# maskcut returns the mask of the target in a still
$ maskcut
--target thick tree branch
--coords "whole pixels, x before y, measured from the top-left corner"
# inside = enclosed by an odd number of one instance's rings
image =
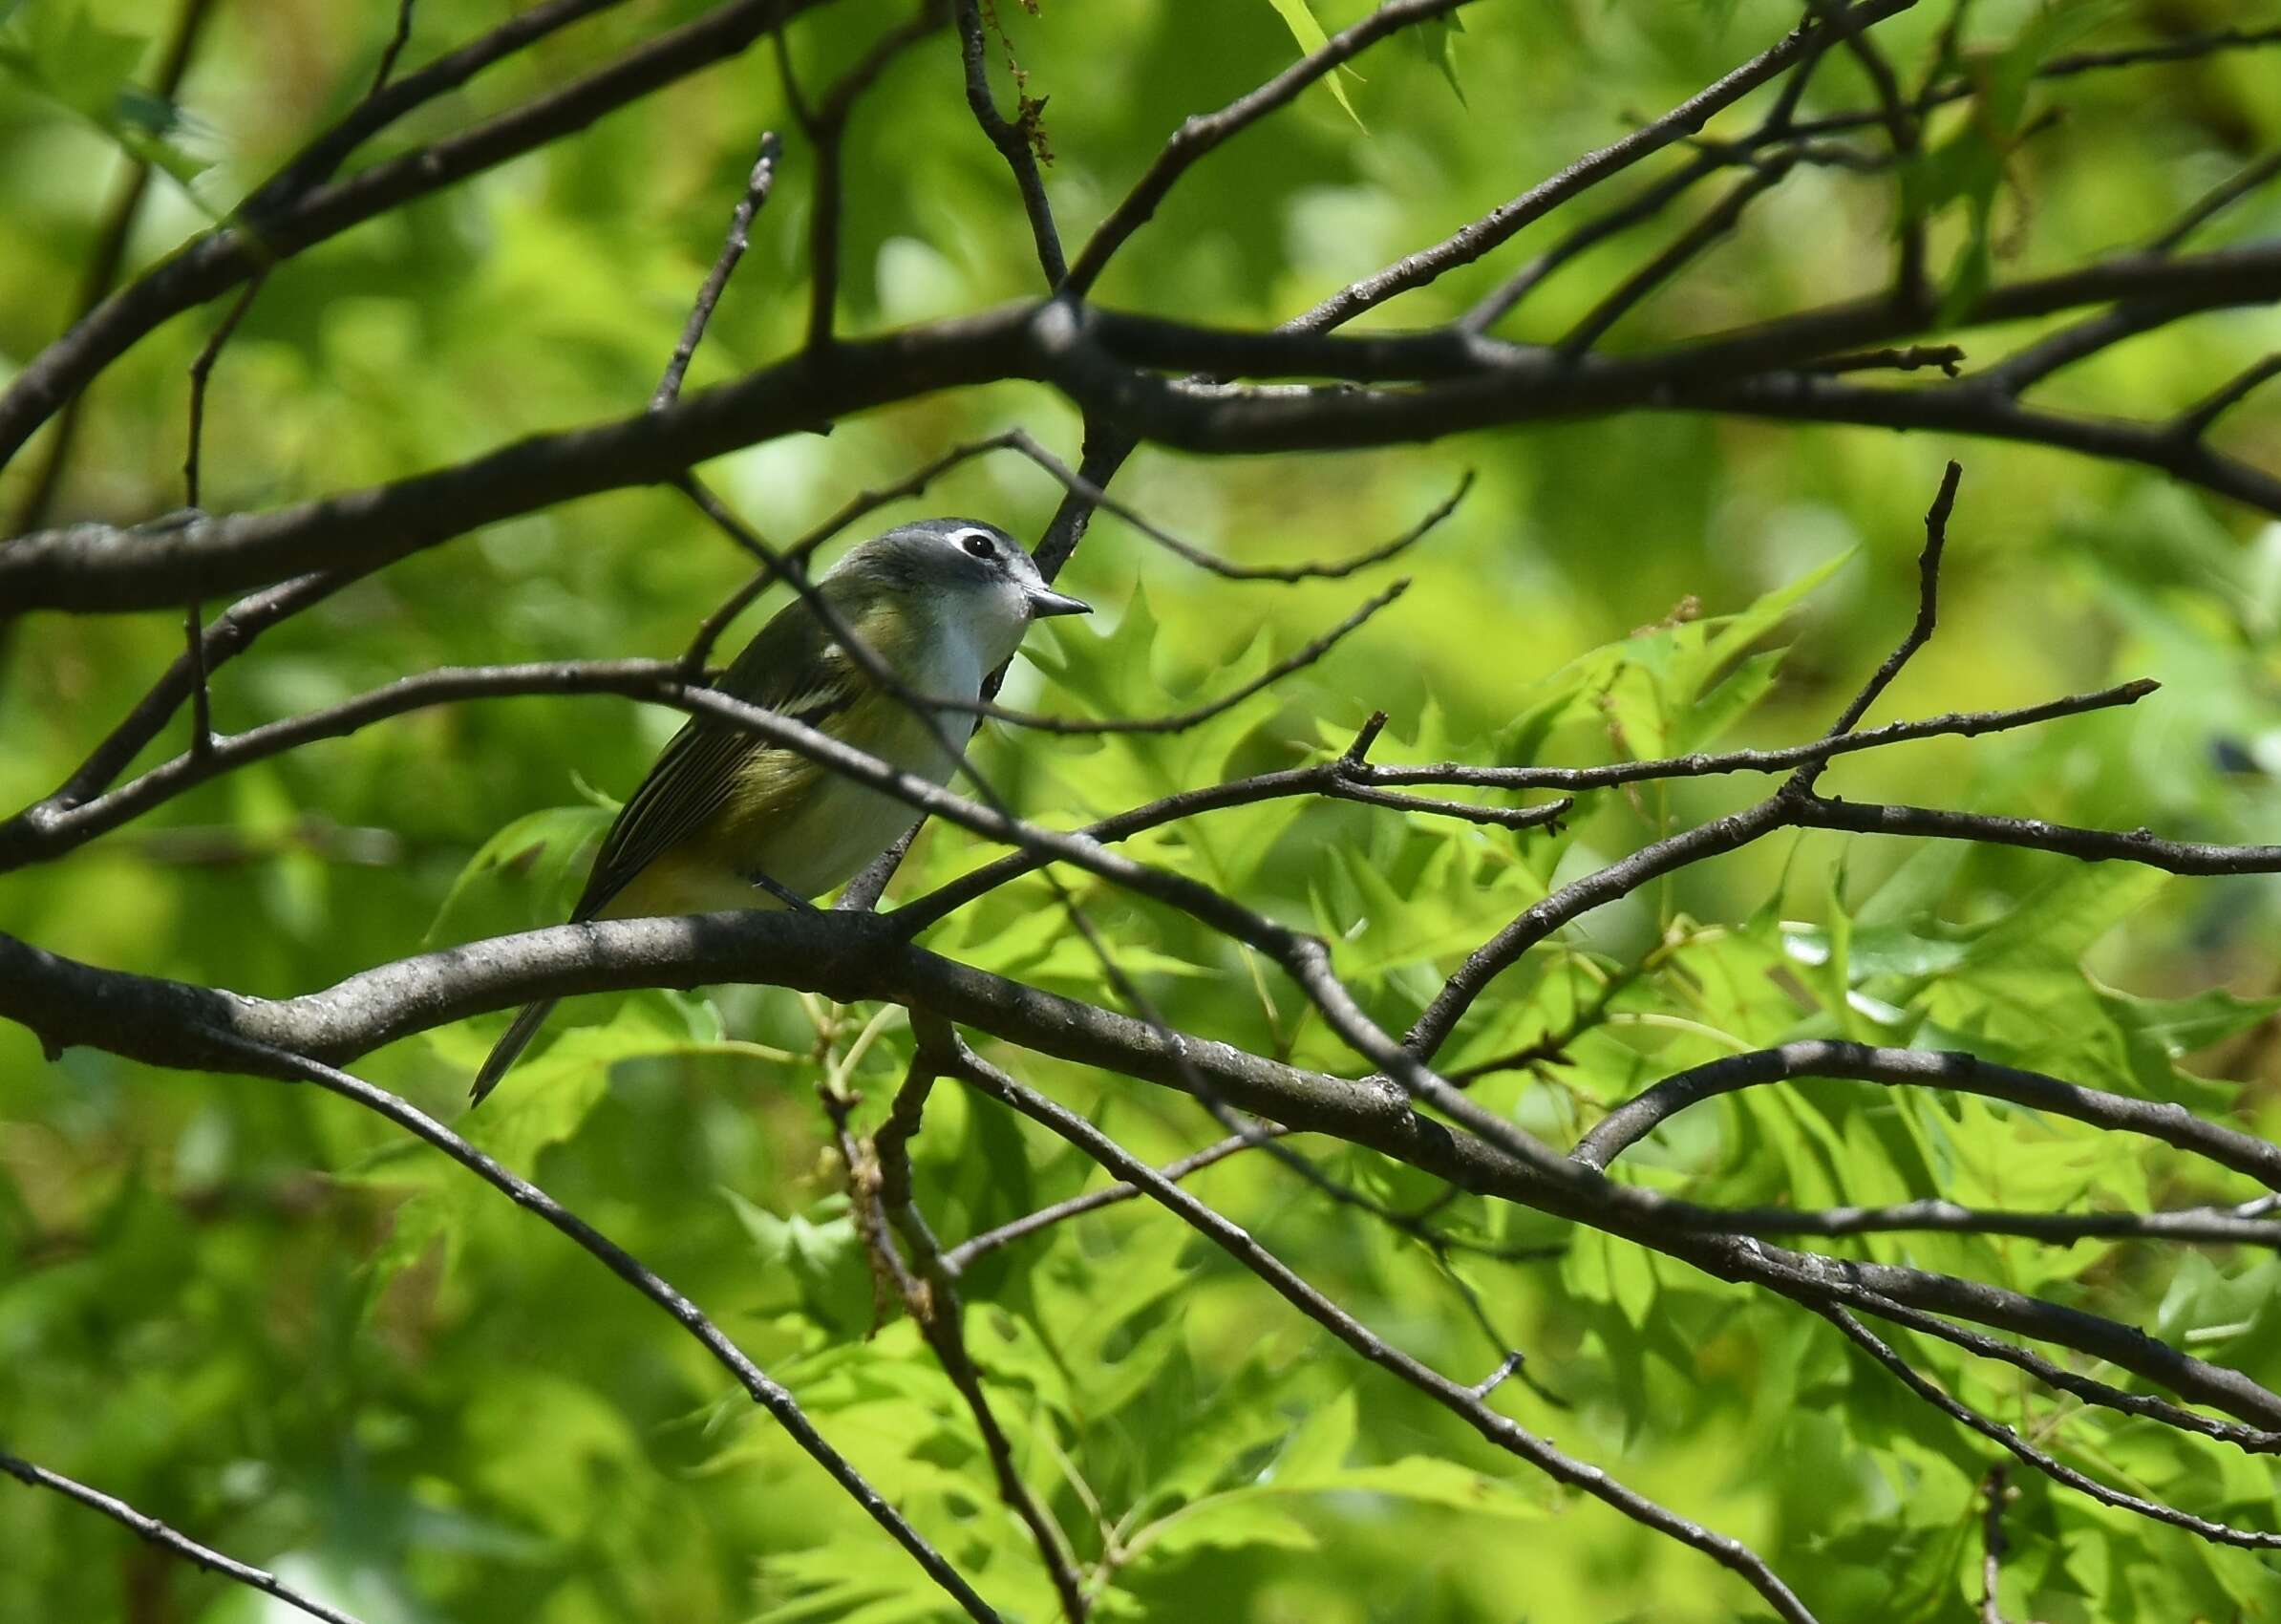
[[[1220,455],[1394,443],[1499,424],[1646,409],[1721,413],[1902,428],[1935,428],[2042,443],[2154,466],[2266,510],[2281,514],[2281,480],[2156,426],[2041,411],[1963,381],[1902,390],[1781,368],[1909,336],[1916,327],[1883,300],[1803,312],[1747,332],[1640,355],[1579,360],[1475,339],[1459,331],[1348,339],[1311,332],[1241,333],[1051,304],[1010,309],[835,345],[828,368],[797,356],[659,412],[525,440],[455,466],[316,502],[189,524],[161,542],[99,524],[32,533],[0,552],[0,603],[99,612],[177,605],[321,566],[370,568],[500,520],[601,491],[668,480],[691,463],[763,439],[942,389],[1022,377],[1047,377],[1102,419],[1171,445]],[[2138,254],[1993,289],[1963,318],[1968,326],[2142,296],[2160,299],[2175,313],[2270,301],[2281,281],[2281,243],[2183,256]],[[1328,374],[1364,382],[1410,380],[1404,389],[1211,388],[1164,382],[1152,368],[1227,375]]]
[[[950,387],[998,380],[1017,341],[1024,311],[1013,309],[875,340],[842,341],[821,372],[797,359],[604,426],[533,438],[430,474],[259,514],[203,520],[155,539],[145,533],[91,525],[34,533],[0,549],[0,601],[16,609],[45,607],[96,612],[172,606],[190,597],[212,597],[318,567],[372,569],[487,524],[584,495],[668,481],[685,467],[758,440],[817,426],[842,415]]]
[[[1420,1117],[1386,1083],[1309,1072],[959,966],[902,943],[889,917],[809,910],[619,921],[556,928],[405,959],[299,998],[271,1001],[88,968],[0,934],[0,1015],[27,1026],[53,1049],[84,1044],[160,1065],[248,1069],[246,1042],[338,1061],[423,1029],[545,995],[749,981],[800,988],[844,1002],[877,998],[923,1010],[1058,1058],[1188,1092],[1201,1084],[1226,1105],[1296,1130],[1324,1132],[1406,1162],[1460,1186],[1595,1224],[1727,1279],[1876,1309],[1861,1293],[1937,1314],[1958,1315],[2091,1353],[2260,1425],[2281,1426],[2281,1400],[2234,1372],[2182,1355],[2117,1323],[1996,1288],[1896,1266],[1826,1260],[1720,1232],[1732,1215],[1617,1184],[1557,1155],[1548,1164]]]

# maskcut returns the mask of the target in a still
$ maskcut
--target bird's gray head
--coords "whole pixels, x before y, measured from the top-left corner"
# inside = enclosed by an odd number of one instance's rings
[[[846,555],[833,573],[866,576],[890,589],[908,593],[948,627],[954,627],[972,636],[991,666],[1009,658],[1032,621],[1042,617],[1091,612],[1089,604],[1048,587],[1028,553],[1010,534],[983,522],[959,518],[938,518],[906,524],[863,544]]]

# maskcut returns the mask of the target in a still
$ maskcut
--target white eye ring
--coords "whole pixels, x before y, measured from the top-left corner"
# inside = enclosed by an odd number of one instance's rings
[[[970,555],[979,559],[988,559],[995,556],[996,548],[994,541],[987,532],[972,527],[952,533],[949,539],[962,546]]]

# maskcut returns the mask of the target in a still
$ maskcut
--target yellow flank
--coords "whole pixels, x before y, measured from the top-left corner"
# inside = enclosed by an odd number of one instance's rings
[[[810,897],[830,889],[894,840],[916,817],[906,802],[873,790],[852,786],[829,797],[813,793],[827,770],[794,751],[763,747],[739,760],[723,802],[697,828],[649,863],[596,916],[619,918],[783,906],[751,879],[761,871],[796,895]],[[842,742],[941,784],[955,767],[923,721],[897,696],[864,681],[857,699],[821,723],[821,730]],[[879,650],[907,684],[921,692],[977,684],[979,673],[903,672],[902,648]],[[947,733],[961,745],[971,730],[971,717],[951,712],[941,716]]]
[[[674,915],[745,908],[777,909],[784,904],[712,858],[693,848],[696,843],[685,842],[648,865],[594,916],[603,920]]]

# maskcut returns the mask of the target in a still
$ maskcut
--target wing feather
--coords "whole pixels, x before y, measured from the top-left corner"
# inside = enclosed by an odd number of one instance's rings
[[[706,825],[727,801],[758,756],[785,757],[784,767],[808,764],[797,753],[775,747],[730,724],[700,716],[690,721],[670,742],[608,831],[571,919],[590,920],[650,864]],[[770,621],[721,678],[719,689],[814,727],[848,708],[868,684],[861,671],[801,603],[795,601]],[[806,777],[787,773],[787,788]]]

